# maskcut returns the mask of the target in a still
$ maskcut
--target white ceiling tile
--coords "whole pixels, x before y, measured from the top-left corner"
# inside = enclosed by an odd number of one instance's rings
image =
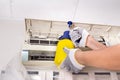
[[[14,6],[13,10],[14,16],[26,17],[42,19],[46,19],[59,20],[68,20],[72,19],[75,9],[77,2],[77,0],[14,0]]]
[[[116,25],[120,25],[120,8],[120,0],[0,0],[0,17],[5,17],[20,18],[29,18],[38,19],[51,20],[64,21],[73,20],[75,22],[90,23],[103,24]],[[77,9],[77,10],[75,13],[75,9]],[[9,3],[12,2],[11,4]]]
[[[120,21],[120,14],[119,16],[120,12],[120,8],[119,10],[120,6],[120,0],[79,0],[79,4],[76,15],[74,20],[78,22],[92,23],[103,24],[119,25],[120,25],[120,23],[117,21]]]

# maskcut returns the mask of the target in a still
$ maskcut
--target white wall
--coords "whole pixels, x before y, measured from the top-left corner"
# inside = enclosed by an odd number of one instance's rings
[[[23,43],[25,35],[24,32],[25,34],[25,30],[24,26],[25,28],[24,24],[24,20],[16,20],[10,19],[12,20],[0,20],[0,70],[3,68],[5,68],[5,66],[15,55],[16,54],[20,53],[20,52],[22,48]]]

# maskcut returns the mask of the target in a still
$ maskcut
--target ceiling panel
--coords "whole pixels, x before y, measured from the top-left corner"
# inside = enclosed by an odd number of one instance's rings
[[[91,23],[102,24],[107,24],[116,25],[120,25],[119,20],[120,22],[120,14],[119,16],[120,12],[120,8],[119,10],[120,6],[120,0],[79,0],[79,5],[77,9],[77,11],[75,16],[74,21],[81,22]]]
[[[90,23],[103,24],[116,25],[120,25],[120,8],[120,0],[0,0],[0,17],[6,17],[19,19],[20,18],[28,18],[39,19],[60,21],[64,21],[73,20],[75,22]]]
[[[13,13],[15,17],[27,17],[31,18],[44,19],[59,20],[63,20],[63,21],[67,20],[71,20],[73,17],[73,16],[77,2],[77,0],[14,0]]]

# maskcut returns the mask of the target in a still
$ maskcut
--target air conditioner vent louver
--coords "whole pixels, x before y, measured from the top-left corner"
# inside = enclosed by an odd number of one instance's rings
[[[28,74],[32,75],[35,74],[33,75],[38,75],[40,73],[37,71],[28,71]]]
[[[54,56],[30,56],[31,60],[35,60],[48,61],[53,61],[54,60]]]
[[[53,41],[55,40],[47,40],[35,39],[30,39],[30,44],[33,45],[57,45],[58,41],[57,40]]]

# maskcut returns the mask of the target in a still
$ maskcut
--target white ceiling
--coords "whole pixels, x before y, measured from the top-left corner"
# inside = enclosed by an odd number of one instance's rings
[[[88,23],[105,24],[116,25],[120,25],[120,8],[120,0],[0,0],[0,17],[3,18],[14,18],[18,19],[23,18],[30,18],[41,19],[52,20],[65,21],[72,20],[76,22]]]

